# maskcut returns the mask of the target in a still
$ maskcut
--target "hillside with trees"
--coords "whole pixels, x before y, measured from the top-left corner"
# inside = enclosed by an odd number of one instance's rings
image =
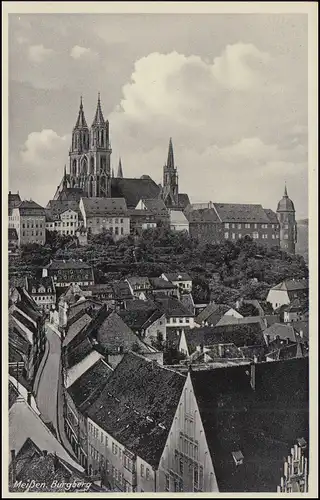
[[[195,302],[205,302],[212,300],[222,303],[232,303],[240,297],[247,299],[265,299],[269,288],[287,278],[308,278],[308,268],[302,256],[298,255],[293,256],[276,249],[268,249],[247,238],[235,242],[227,241],[220,244],[206,244],[191,238],[188,234],[173,232],[163,228],[145,231],[141,237],[127,237],[115,243],[107,232],[90,238],[88,246],[78,247],[76,241],[69,237],[51,236],[45,246],[29,245],[21,249],[19,254],[10,264],[11,279],[21,273],[37,274],[43,266],[49,263],[51,259],[81,259],[93,266],[97,283],[104,283],[134,275],[154,277],[159,276],[162,272],[187,271],[193,279],[194,296]]]

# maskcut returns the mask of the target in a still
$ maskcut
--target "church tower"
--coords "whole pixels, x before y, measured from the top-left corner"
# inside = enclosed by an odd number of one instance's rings
[[[295,254],[295,245],[297,241],[297,227],[295,217],[295,209],[294,205],[292,201],[288,196],[286,185],[285,187],[284,194],[281,200],[279,201],[277,209],[277,216],[279,221],[280,227],[280,248],[291,254]]]
[[[111,151],[109,136],[109,122],[104,120],[103,114],[101,109],[100,94],[98,94],[98,99],[96,111],[90,130],[87,125],[83,109],[82,97],[80,103],[80,107],[77,121],[72,134],[72,143],[69,154],[70,162],[70,187],[76,187],[81,188],[87,197],[110,197],[110,163]]]
[[[179,197],[178,176],[177,169],[174,163],[174,157],[172,139],[170,138],[169,144],[167,164],[163,166],[163,191],[162,196],[165,203],[169,207],[177,207],[179,204]]]

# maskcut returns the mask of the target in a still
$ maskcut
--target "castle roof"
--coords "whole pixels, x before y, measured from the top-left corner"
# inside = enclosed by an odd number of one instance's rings
[[[277,209],[277,212],[295,212],[295,208],[293,203],[291,199],[288,196],[287,189],[286,185],[285,187],[284,194],[281,200],[279,201]]]
[[[215,209],[221,222],[238,222],[265,223],[269,223],[270,221],[266,213],[260,204],[241,204],[219,203],[214,203]]]
[[[84,196],[81,200],[87,217],[100,216],[104,216],[108,214],[126,214],[127,210],[126,202],[124,198],[100,198],[96,197],[92,198],[85,198]]]

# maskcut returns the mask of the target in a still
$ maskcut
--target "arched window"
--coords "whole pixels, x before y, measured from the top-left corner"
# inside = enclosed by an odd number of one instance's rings
[[[75,176],[76,176],[77,164],[76,159],[74,159],[72,163],[72,175]]]
[[[100,160],[100,171],[102,172],[106,172],[106,157],[104,156],[102,156]]]
[[[106,177],[104,176],[102,176],[100,182],[100,193],[102,196],[106,196],[107,192],[106,194]]]
[[[88,195],[89,197],[93,197],[93,179],[91,176],[88,183]]]
[[[90,162],[90,174],[92,174],[93,176],[94,172],[94,159],[95,158],[91,157]]]
[[[82,161],[82,165],[81,172],[82,175],[86,176],[88,171],[87,164],[87,159],[85,156]]]

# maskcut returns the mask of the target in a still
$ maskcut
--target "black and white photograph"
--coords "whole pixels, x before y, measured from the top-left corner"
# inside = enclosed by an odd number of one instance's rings
[[[3,55],[3,141],[7,153],[3,160],[3,312],[6,317],[2,337],[6,355],[2,362],[5,396],[3,400],[5,461],[2,475],[7,477],[7,497],[96,495],[200,494],[307,495],[314,493],[317,433],[311,423],[317,412],[317,391],[315,369],[317,348],[316,297],[317,267],[312,263],[317,253],[317,161],[311,138],[317,133],[317,116],[312,115],[310,53],[316,50],[313,22],[318,13],[316,2],[293,2],[291,10],[280,2],[273,2],[278,9],[255,3],[241,11],[242,2],[222,2],[194,3],[156,2],[114,2],[71,3],[52,2],[5,2],[7,56]]]

